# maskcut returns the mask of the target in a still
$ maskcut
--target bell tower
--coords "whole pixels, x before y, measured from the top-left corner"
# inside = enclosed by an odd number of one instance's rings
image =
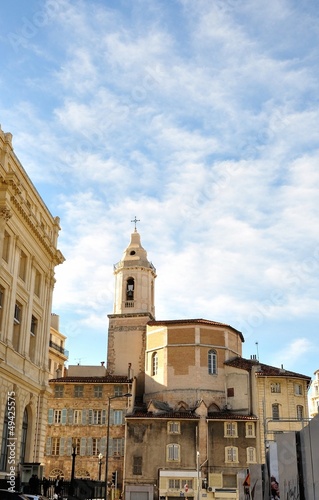
[[[137,231],[135,217],[135,229],[131,236],[131,240],[124,252],[122,258],[114,267],[115,283],[114,306],[113,314],[108,315],[109,320],[107,368],[112,375],[128,375],[135,377],[137,381],[137,395],[142,395],[144,390],[146,334],[146,326],[149,321],[155,319],[154,292],[154,287],[156,275],[156,270],[152,263],[147,260],[147,253],[141,244],[140,235]]]

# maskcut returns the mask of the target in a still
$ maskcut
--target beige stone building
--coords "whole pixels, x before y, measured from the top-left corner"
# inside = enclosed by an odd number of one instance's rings
[[[50,385],[52,392],[48,407],[47,422],[47,432],[45,456],[45,477],[55,478],[58,474],[67,480],[71,480],[72,464],[72,454],[75,450],[75,478],[87,478],[105,481],[105,469],[108,415],[110,416],[109,425],[108,476],[111,481],[113,471],[117,473],[117,485],[121,487],[123,479],[123,468],[125,437],[125,416],[131,399],[126,396],[131,390],[131,382],[127,376],[109,375],[104,366],[85,366],[77,365],[68,367],[67,375],[50,380]]]
[[[225,363],[228,370],[232,370],[232,374],[228,378],[228,382],[234,386],[233,396],[228,398],[230,405],[234,408],[242,404],[243,394],[250,393],[252,411],[258,416],[258,424],[257,431],[259,446],[258,463],[265,463],[265,448],[274,438],[276,433],[299,431],[309,422],[308,394],[311,378],[307,376],[280,368],[274,367],[261,363],[256,359],[250,359],[236,358]]]
[[[313,381],[312,382],[311,387],[309,393],[309,408],[310,417],[315,417],[319,412],[319,369],[314,372],[315,377]]]
[[[0,428],[1,444],[0,477],[5,477],[9,474],[17,473],[21,464],[28,463],[40,464],[43,460],[47,414],[47,401],[49,393],[48,376],[49,342],[52,298],[55,266],[62,263],[65,259],[57,247],[59,229],[59,218],[52,216],[15,154],[12,145],[12,135],[4,132],[0,129],[0,320]]]
[[[115,267],[115,302],[113,314],[109,315],[108,360],[107,368],[111,373],[122,374],[129,366],[129,372],[137,382],[134,406],[126,417],[126,449],[124,463],[124,500],[171,500],[177,497],[219,499],[245,498],[244,484],[247,473],[254,468],[259,471],[258,481],[261,488],[261,465],[264,461],[264,448],[277,432],[301,429],[308,416],[307,391],[310,379],[305,376],[259,363],[257,359],[247,360],[242,358],[242,344],[244,340],[242,333],[227,324],[201,319],[155,321],[155,270],[140,242],[140,235],[135,230],[121,260]]]
[[[56,314],[52,314],[51,317],[50,335],[49,346],[49,375],[50,379],[63,376],[65,371],[65,364],[68,359],[68,352],[65,348],[66,336],[61,333],[59,329],[59,316]]]

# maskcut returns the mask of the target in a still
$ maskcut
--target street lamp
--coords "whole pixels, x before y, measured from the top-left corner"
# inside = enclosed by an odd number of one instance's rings
[[[73,496],[74,494],[74,485],[75,471],[75,467],[76,449],[76,441],[73,437],[72,442],[72,461],[71,478],[69,491],[69,495]]]
[[[107,500],[108,494],[108,468],[109,448],[109,441],[110,421],[110,414],[111,400],[124,397],[130,397],[133,395],[129,393],[128,393],[121,395],[109,396],[108,399],[108,410],[107,429],[106,446],[105,467],[105,500]]]
[[[99,453],[98,457],[99,461],[98,463],[99,467],[98,472],[98,480],[101,481],[101,469],[103,457],[103,454],[101,453]]]

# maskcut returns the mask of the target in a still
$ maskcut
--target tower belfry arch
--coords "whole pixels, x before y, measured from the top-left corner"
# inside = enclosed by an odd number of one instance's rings
[[[144,389],[146,324],[151,320],[155,319],[154,290],[155,286],[156,270],[152,263],[148,260],[146,251],[142,246],[140,236],[136,229],[137,217],[132,221],[135,225],[134,231],[131,235],[130,243],[124,251],[122,258],[114,267],[115,284],[113,313],[108,315],[109,321],[107,367],[109,372],[115,375],[126,375],[130,366],[130,372],[137,380],[137,392],[142,393]]]

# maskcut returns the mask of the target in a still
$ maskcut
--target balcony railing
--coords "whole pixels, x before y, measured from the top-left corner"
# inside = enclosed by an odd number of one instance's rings
[[[57,344],[52,341],[50,341],[49,344],[49,346],[56,350],[68,358],[69,354],[69,351],[65,349],[61,346]]]

